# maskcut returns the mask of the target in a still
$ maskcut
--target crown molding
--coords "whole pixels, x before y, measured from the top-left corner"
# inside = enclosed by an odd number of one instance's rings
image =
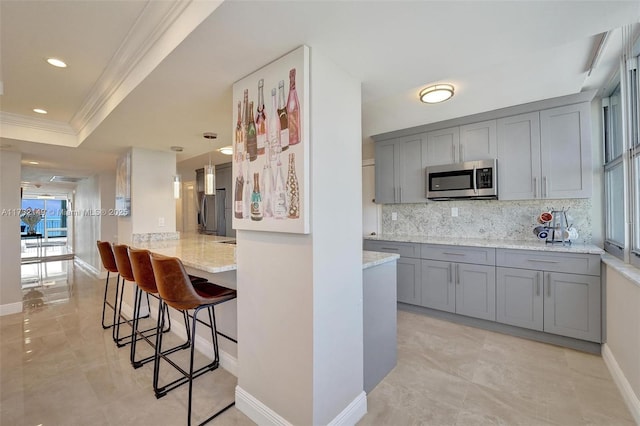
[[[77,133],[68,123],[57,121],[31,117],[7,112],[0,112],[0,137],[17,139],[15,136],[17,132],[22,134],[26,133],[37,134],[53,134],[52,139],[58,139],[61,137],[67,141],[66,145],[74,141],[73,146],[77,146]],[[35,136],[24,140],[36,141],[38,138]]]
[[[70,121],[71,126],[78,131],[79,143],[85,140],[128,94],[132,91],[206,18],[220,5],[223,1],[205,1],[188,0],[176,2],[163,2],[149,1],[126,36],[107,67],[92,88],[81,106]],[[159,9],[159,5],[165,8]]]

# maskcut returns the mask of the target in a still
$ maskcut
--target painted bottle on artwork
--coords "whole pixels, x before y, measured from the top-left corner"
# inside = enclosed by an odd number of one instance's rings
[[[242,102],[238,101],[238,105],[237,122],[235,132],[235,137],[234,158],[236,162],[242,162],[244,155],[244,127],[242,122],[241,107],[241,103]]]
[[[277,110],[279,119],[280,139],[280,144],[283,151],[288,149],[289,143],[289,136],[288,121],[287,110],[284,98],[284,80],[280,80],[278,85],[279,97],[278,108]]]
[[[261,188],[263,211],[263,217],[268,218],[273,217],[273,175],[271,165],[267,160],[263,168],[263,172],[261,182]]]
[[[282,164],[280,158],[278,154],[277,159],[276,173],[274,181],[274,192],[273,196],[274,208],[273,214],[276,219],[283,219],[287,217],[287,199],[286,186],[284,178],[284,174],[282,170]]]
[[[257,155],[265,155],[265,148],[267,141],[267,120],[265,111],[264,98],[263,92],[264,80],[260,79],[258,83],[258,93],[257,114],[256,118],[257,138]]]
[[[291,219],[295,219],[299,218],[299,196],[300,196],[299,192],[298,179],[296,174],[295,165],[295,153],[291,153],[289,156],[289,166],[287,180],[286,184],[287,192],[288,197],[287,198],[288,209],[287,217]]]
[[[296,77],[296,69],[294,68],[290,70],[289,78],[290,76],[290,85],[288,98],[286,107],[287,111],[289,135],[289,146],[299,144],[301,135],[300,111],[300,107],[296,89],[295,79]]]
[[[242,199],[243,201],[243,209],[242,207],[243,214],[243,218],[248,218],[250,215],[251,185],[250,176],[250,162],[249,153],[245,154],[244,174],[244,191]]]
[[[238,161],[238,173],[236,177],[235,187],[234,202],[234,214],[235,218],[242,219],[243,217],[243,201],[244,181],[244,177],[242,165],[243,165],[243,161]]]
[[[271,93],[271,108],[269,117],[268,130],[268,143],[270,150],[268,161],[272,162],[276,161],[277,152],[281,150],[279,139],[279,119],[277,111],[276,94],[276,88],[272,88]]]
[[[247,151],[249,155],[251,161],[255,161],[257,158],[257,138],[256,127],[254,119],[253,110],[253,101],[251,101],[248,108],[249,110],[249,119],[247,125],[247,129],[246,133],[247,137]]]
[[[262,200],[260,190],[259,173],[253,173],[253,191],[251,197],[251,220],[258,221],[262,220],[263,216],[262,211]]]

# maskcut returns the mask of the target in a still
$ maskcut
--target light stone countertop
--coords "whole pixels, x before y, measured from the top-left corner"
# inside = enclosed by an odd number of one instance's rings
[[[233,238],[191,233],[181,235],[181,239],[173,240],[155,241],[132,244],[132,247],[146,249],[152,252],[181,259],[182,263],[186,266],[212,273],[218,273],[237,269],[235,255],[236,246],[232,244],[226,244],[222,241],[234,241]]]
[[[399,254],[393,253],[388,253],[368,251],[363,251],[363,269],[367,269],[376,266],[390,262],[395,261],[400,258]]]
[[[131,244],[132,247],[149,250],[155,253],[180,258],[183,264],[192,268],[212,273],[237,270],[235,255],[236,246],[232,244],[225,244],[224,241],[235,241],[235,238],[198,234],[194,233],[182,234],[180,239],[158,241],[142,242]],[[399,254],[363,251],[363,269],[394,261],[399,258]]]
[[[448,237],[409,236],[401,235],[381,234],[373,236],[365,236],[364,239],[386,241],[405,242],[427,244],[453,245],[462,246],[529,250],[556,252],[595,254],[602,255],[604,250],[594,245],[589,244],[577,243],[567,244],[563,246],[562,243],[547,244],[543,241],[513,240],[498,240]]]

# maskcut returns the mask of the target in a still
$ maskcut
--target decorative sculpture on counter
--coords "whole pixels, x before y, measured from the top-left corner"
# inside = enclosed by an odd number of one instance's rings
[[[28,229],[27,234],[32,235],[36,234],[35,226],[43,219],[42,215],[37,210],[35,211],[30,207],[29,207],[23,211],[20,216],[21,220],[27,225],[28,225]]]

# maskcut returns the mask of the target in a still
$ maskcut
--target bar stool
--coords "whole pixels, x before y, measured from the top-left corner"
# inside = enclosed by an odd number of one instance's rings
[[[159,324],[164,321],[164,315],[167,314],[169,325],[166,329],[162,328],[163,333],[169,331],[171,327],[168,305],[161,303],[157,288],[150,258],[150,251],[142,249],[135,249],[129,246],[128,253],[134,278],[137,285],[136,292],[136,303],[135,308],[136,312],[140,312],[140,306],[143,291],[147,294],[159,299],[157,320]],[[154,348],[156,344],[155,340],[152,342],[149,338],[156,334],[148,336],[138,330],[138,318],[134,315],[131,342],[131,348],[130,359],[133,367],[138,368],[147,363],[155,359],[155,354],[140,360],[136,360],[135,358],[138,335]],[[188,320],[186,311],[182,311],[187,337],[187,342],[162,352],[166,355],[182,349],[186,349],[190,347],[190,331],[188,325]],[[159,393],[158,386],[158,379],[154,374],[153,383],[155,393]]]
[[[212,283],[200,283],[192,284],[180,259],[151,253],[150,257],[157,286],[162,301],[175,309],[184,311],[194,309],[191,321],[190,363],[188,372],[183,369],[167,357],[162,354],[162,334],[157,334],[156,345],[156,359],[154,365],[155,375],[159,375],[160,360],[164,359],[184,376],[164,387],[164,392],[155,397],[162,397],[169,391],[187,382],[189,382],[187,424],[191,426],[193,380],[208,371],[215,370],[219,365],[219,356],[215,312],[215,305],[231,300],[237,297],[236,291],[222,287]],[[197,317],[200,311],[205,309],[208,311],[214,352],[214,361],[194,371],[194,362],[196,334],[196,326],[199,321]],[[236,402],[233,402],[206,419],[202,424],[206,423],[233,406]]]
[[[117,310],[117,314],[120,319],[123,319],[122,314],[122,303],[124,296],[125,284],[126,280],[135,283],[135,277],[134,277],[128,252],[128,246],[123,244],[113,244],[113,251],[117,267],[122,280],[121,285],[119,305]],[[134,305],[133,320],[118,321],[113,330],[112,336],[114,341],[118,347],[122,347],[132,342],[133,333],[126,336],[120,336],[120,324],[126,323],[131,326],[133,331],[133,323],[139,316],[138,292],[136,291],[136,296],[134,300]],[[156,330],[156,326],[143,331],[142,333],[150,332]],[[147,306],[149,306],[148,292],[147,294]],[[136,290],[139,289],[136,285]]]
[[[107,275],[105,283],[105,288],[103,300],[102,319],[102,325],[103,329],[113,327],[116,321],[116,307],[118,299],[118,291],[120,276],[116,263],[111,244],[109,242],[97,240],[97,246],[103,266],[107,271]],[[108,290],[110,273],[116,273],[117,277],[115,297],[113,304],[110,303],[107,299]],[[106,306],[109,306],[113,311],[113,319],[112,324],[108,325],[105,324],[105,314]]]

